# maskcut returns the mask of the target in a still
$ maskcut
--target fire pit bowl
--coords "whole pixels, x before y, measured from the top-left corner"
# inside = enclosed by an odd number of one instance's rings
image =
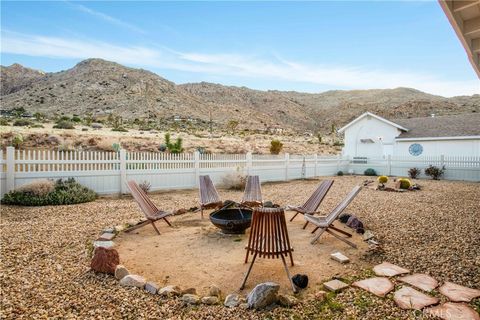
[[[252,211],[251,209],[241,208],[228,208],[218,210],[210,214],[210,219],[213,224],[217,227],[221,229],[223,233],[228,234],[244,234],[246,229],[250,227],[251,223]]]

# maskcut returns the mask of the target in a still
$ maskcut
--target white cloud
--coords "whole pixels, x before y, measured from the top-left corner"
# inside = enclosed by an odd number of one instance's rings
[[[142,29],[138,27],[113,17],[98,11],[92,9],[80,4],[72,3],[68,1],[66,1],[66,2],[79,11],[83,12],[103,20],[111,24],[119,26],[130,30],[138,33],[145,34],[146,32]]]
[[[443,80],[435,76],[418,72],[404,72],[385,70],[375,70],[362,67],[319,65],[315,65],[286,60],[277,56],[265,58],[250,55],[228,54],[206,54],[191,52],[180,52],[165,48],[152,48],[133,46],[124,47],[108,43],[95,41],[75,40],[44,36],[28,35],[2,31],[1,52],[6,53],[61,58],[102,58],[120,63],[148,68],[169,69],[225,77],[241,77],[248,87],[248,79],[264,79],[266,83],[270,80],[281,80],[287,83],[305,83],[327,87],[334,87],[340,89],[360,89],[410,87],[430,93],[444,96],[467,95],[480,93],[480,81],[476,80],[454,81]]]

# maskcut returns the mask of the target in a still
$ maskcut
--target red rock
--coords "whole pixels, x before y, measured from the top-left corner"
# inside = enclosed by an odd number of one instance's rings
[[[447,302],[445,304],[430,308],[426,309],[424,313],[446,320],[480,320],[480,317],[478,313],[466,304],[462,303],[457,303]]]
[[[400,274],[409,273],[410,271],[408,270],[395,265],[388,262],[383,262],[382,264],[376,265],[373,269],[376,275],[381,276],[389,276],[387,277],[395,276]]]
[[[425,294],[410,287],[403,287],[394,293],[394,300],[399,307],[403,309],[411,309],[418,310],[422,309],[427,306],[438,303],[440,299],[433,297],[429,296]]]
[[[473,289],[452,283],[453,282],[445,282],[439,289],[440,293],[448,297],[451,301],[458,302],[469,302],[473,299],[480,296],[480,290]]]
[[[111,248],[97,247],[94,252],[94,255],[91,261],[91,269],[97,272],[113,274],[115,273],[116,266],[119,264],[119,254],[115,249]]]
[[[371,278],[355,282],[351,285],[361,288],[374,294],[380,297],[385,297],[394,287],[393,283],[388,279],[383,277],[373,277],[375,278]]]
[[[428,275],[424,274],[412,274],[414,275],[409,275],[399,278],[399,281],[402,281],[422,290],[429,292],[436,288],[438,285],[438,281],[432,277]]]

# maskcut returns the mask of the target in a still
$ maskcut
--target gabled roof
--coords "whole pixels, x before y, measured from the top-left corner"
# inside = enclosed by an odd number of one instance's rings
[[[480,136],[480,113],[469,113],[465,114],[416,118],[394,120],[399,123],[399,124],[409,128],[409,132],[402,132],[396,139],[417,138],[426,138],[455,137],[465,137]]]
[[[356,123],[362,119],[368,116],[370,116],[378,120],[388,124],[399,129],[400,130],[405,131],[405,132],[410,130],[398,124],[388,120],[369,112],[366,112],[361,115],[343,127],[338,130],[339,133],[343,132],[346,129],[352,125]]]

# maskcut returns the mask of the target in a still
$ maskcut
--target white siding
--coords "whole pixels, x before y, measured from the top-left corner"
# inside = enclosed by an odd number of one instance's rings
[[[395,139],[401,132],[400,130],[393,126],[377,119],[371,116],[367,116],[345,129],[345,146],[343,149],[343,155],[351,157],[360,157],[377,158],[384,155],[384,145],[390,145],[395,143]],[[374,143],[362,143],[361,139],[371,139]],[[385,149],[391,149],[391,147],[386,147]]]
[[[397,141],[394,154],[401,156],[409,155],[409,148],[411,144],[418,143],[423,147],[423,151],[422,155],[429,156],[438,156],[442,155],[447,156],[455,156],[459,155],[464,156],[480,156],[480,139],[472,140],[445,140],[423,141]]]

